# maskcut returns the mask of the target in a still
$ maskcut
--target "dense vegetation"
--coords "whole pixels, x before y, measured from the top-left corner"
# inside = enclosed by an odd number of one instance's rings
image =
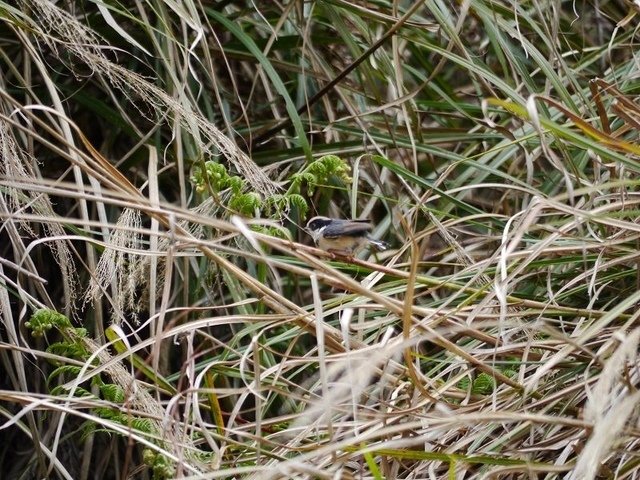
[[[640,286],[639,265],[640,77],[638,2],[509,1],[501,0],[368,2],[340,0],[270,2],[141,0],[72,1],[0,0],[0,361],[0,477],[9,479],[244,478],[323,479],[636,478],[640,474],[638,364]],[[302,227],[314,215],[372,219],[374,236],[390,242],[390,250],[341,259],[315,248]]]

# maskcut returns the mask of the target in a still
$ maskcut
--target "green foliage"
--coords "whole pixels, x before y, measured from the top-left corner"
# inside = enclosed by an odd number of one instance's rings
[[[104,399],[116,403],[122,403],[125,401],[125,397],[124,390],[119,385],[111,384],[105,384],[100,386],[100,391]]]
[[[143,462],[152,469],[153,475],[153,479],[156,480],[172,479],[175,475],[175,469],[172,462],[166,456],[159,454],[151,449],[145,448],[143,451]]]
[[[272,218],[277,218],[281,213],[290,211],[295,208],[300,212],[300,216],[304,218],[309,208],[307,202],[302,195],[295,193],[291,193],[287,192],[287,194],[276,194],[265,199],[264,206],[266,214]]]
[[[246,217],[254,216],[255,212],[261,208],[262,204],[261,196],[256,193],[251,192],[247,193],[243,193],[232,196],[228,204],[229,208]]]
[[[62,334],[64,340],[50,345],[47,350],[51,353],[61,357],[85,362],[91,355],[82,340],[87,334],[86,329],[72,327],[70,322],[65,316],[49,310],[38,310],[25,325],[33,331],[35,336],[41,336],[44,332],[54,328]],[[124,414],[117,409],[105,407],[97,407],[92,410],[95,415],[118,423],[128,428],[132,428],[143,433],[151,433],[155,431],[152,422],[146,418],[139,418],[128,414]],[[125,393],[122,387],[116,384],[104,382],[100,375],[93,375],[92,383],[99,386],[101,399],[114,403],[120,404],[125,401]],[[48,385],[63,375],[75,378],[84,370],[81,366],[61,364],[61,360],[53,361],[57,366],[48,377]],[[73,391],[74,396],[80,398],[95,398],[94,394],[79,384]],[[60,385],[51,387],[49,392],[53,395],[66,395],[70,389],[66,386]],[[98,359],[94,357],[94,363],[97,365]],[[91,430],[97,432],[105,429],[95,429]],[[158,472],[165,471],[159,467]],[[163,465],[159,459],[159,466]]]
[[[90,391],[86,389],[81,386],[77,386],[73,391],[74,393],[74,397],[81,398],[96,398],[94,394]],[[70,390],[69,386],[61,385],[60,386],[56,386],[50,389],[50,393],[53,395],[62,395],[67,396]]]
[[[48,384],[51,384],[53,380],[55,380],[58,376],[63,375],[67,375],[74,379],[81,371],[83,368],[76,365],[61,365],[52,371],[49,376],[47,380]]]
[[[331,183],[336,182],[347,184],[351,183],[352,179],[350,176],[350,166],[343,160],[335,155],[325,155],[320,158],[312,162],[304,169],[300,172],[291,176],[291,184],[288,194],[300,194],[304,185],[310,196],[316,188],[326,186]]]
[[[72,340],[70,341],[64,341],[51,344],[47,349],[48,352],[68,358],[83,360],[88,358],[89,354],[83,343],[79,341]]]
[[[237,214],[247,217],[253,217],[262,208],[263,202],[261,195],[255,192],[244,192],[247,183],[239,176],[230,174],[225,166],[219,163],[212,161],[206,161],[203,166],[197,166],[191,179],[198,193],[204,194],[210,192],[219,202],[222,194],[226,192],[226,208]]]
[[[47,349],[47,352],[64,357],[83,361],[87,359],[90,355],[82,340],[87,336],[87,330],[83,328],[76,328],[72,326],[70,320],[65,316],[57,312],[45,309],[35,311],[29,321],[25,322],[25,326],[32,331],[33,337],[39,337],[43,336],[45,332],[55,328],[63,337],[62,341],[51,344]]]
[[[481,372],[473,381],[472,391],[473,393],[486,395],[491,393],[495,389],[496,385],[495,379],[491,376],[483,372]]]
[[[47,309],[41,309],[34,312],[29,321],[25,322],[25,326],[32,331],[32,335],[35,337],[43,336],[45,332],[55,327],[59,329],[68,328],[72,327],[70,320],[65,316],[55,311]]]
[[[244,188],[245,184],[244,180],[240,177],[236,175],[230,175],[224,165],[214,161],[206,161],[203,166],[197,166],[191,179],[198,193],[212,192],[214,194],[219,194],[229,188],[234,195],[240,194]]]
[[[92,411],[101,418],[109,420],[142,433],[150,434],[155,432],[152,422],[146,418],[141,418],[128,414],[124,414],[118,410],[106,407],[97,407]]]
[[[370,470],[375,480],[383,480],[384,478],[377,465],[375,457],[371,452],[365,452],[363,455]],[[360,444],[364,449],[365,444]]]
[[[203,194],[209,192],[219,199],[223,193],[227,192],[226,207],[235,213],[248,217],[262,217],[278,219],[283,215],[296,208],[301,218],[305,218],[309,208],[308,204],[302,193],[305,189],[308,194],[312,195],[316,189],[326,187],[332,184],[339,184],[343,185],[351,183],[350,166],[346,162],[336,155],[325,155],[310,163],[300,172],[292,174],[289,180],[290,186],[285,194],[275,194],[264,199],[257,192],[244,192],[247,183],[239,176],[230,174],[225,166],[213,161],[204,162],[204,167],[197,165],[191,178],[197,192]]]
[[[481,372],[472,379],[471,392],[478,395],[490,395],[495,389],[497,385],[494,377],[484,372]],[[465,377],[459,381],[457,385],[461,390],[468,390],[470,381],[469,377]],[[514,377],[517,372],[507,369],[501,372],[508,377]]]

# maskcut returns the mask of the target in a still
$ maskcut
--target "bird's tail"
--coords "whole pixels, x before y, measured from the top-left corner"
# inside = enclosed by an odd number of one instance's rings
[[[387,250],[390,246],[390,244],[384,241],[372,239],[368,239],[371,246],[378,251],[382,251]]]

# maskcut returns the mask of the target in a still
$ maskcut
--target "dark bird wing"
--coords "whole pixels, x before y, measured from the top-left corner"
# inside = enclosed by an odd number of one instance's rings
[[[327,226],[323,232],[323,235],[327,238],[336,238],[342,236],[360,236],[369,233],[372,229],[372,224],[365,220],[334,220],[331,224]]]

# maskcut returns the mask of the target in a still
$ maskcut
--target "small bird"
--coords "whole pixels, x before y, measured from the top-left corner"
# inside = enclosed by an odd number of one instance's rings
[[[320,216],[317,216],[310,219],[307,224],[305,230],[313,239],[316,245],[321,249],[340,256],[348,257],[352,257],[364,248],[370,245],[380,251],[386,250],[389,246],[386,242],[378,240],[372,239],[369,234],[374,226],[368,220],[349,220],[337,219]]]

